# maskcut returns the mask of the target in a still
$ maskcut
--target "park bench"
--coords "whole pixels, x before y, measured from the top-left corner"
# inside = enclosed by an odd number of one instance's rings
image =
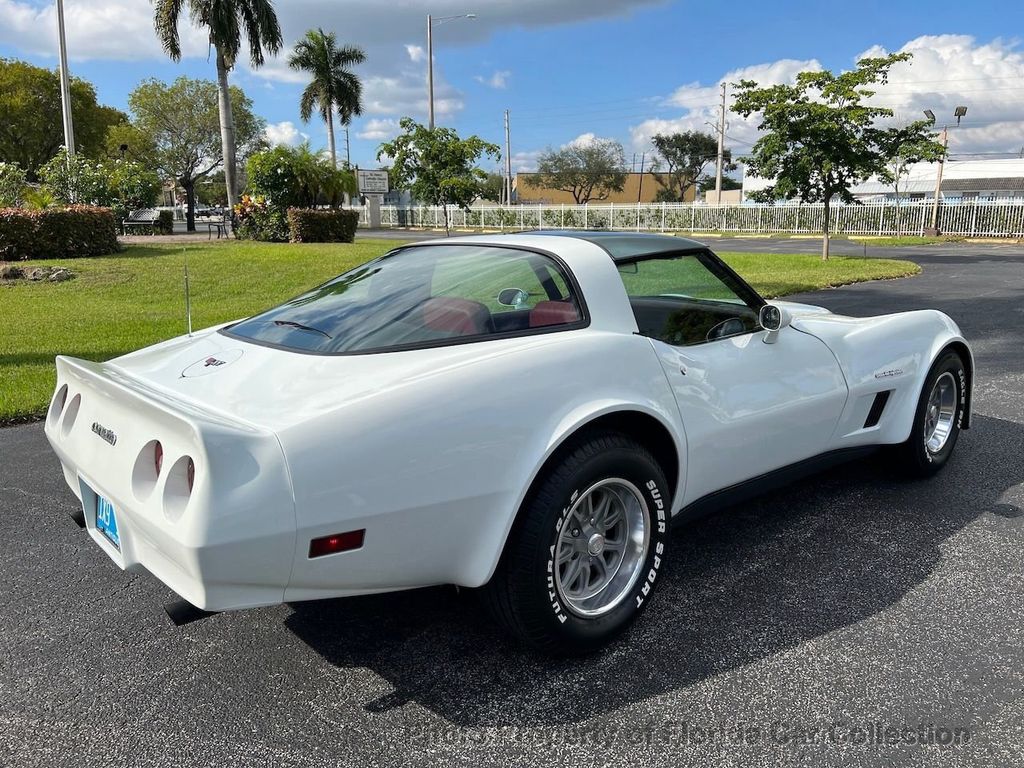
[[[140,209],[132,212],[127,218],[122,221],[122,233],[127,236],[130,230],[137,228],[141,228],[148,231],[151,235],[155,233],[155,225],[158,219],[159,213],[156,209]]]
[[[215,230],[218,238],[227,237],[227,224],[224,216],[197,214],[196,219],[197,224],[202,224],[207,226],[208,230],[208,239],[211,239]]]

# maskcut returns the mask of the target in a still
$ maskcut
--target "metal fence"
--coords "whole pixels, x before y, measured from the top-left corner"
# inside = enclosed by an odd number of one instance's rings
[[[463,230],[602,229],[633,231],[658,231],[774,233],[821,233],[824,211],[822,204],[743,204],[723,205],[655,203],[634,205],[605,204],[576,206],[560,205],[475,206],[467,210],[449,207],[450,227]],[[932,203],[923,202],[874,202],[861,205],[832,205],[830,213],[832,234],[889,236],[922,235],[931,225]],[[944,234],[962,236],[1024,237],[1024,199],[944,202],[940,205],[938,224]],[[382,228],[444,228],[444,209],[439,206],[381,206]],[[368,212],[361,210],[360,226],[369,226]]]

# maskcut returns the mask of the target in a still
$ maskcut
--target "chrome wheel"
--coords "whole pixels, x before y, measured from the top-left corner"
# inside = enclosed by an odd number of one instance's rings
[[[945,372],[936,381],[929,396],[924,421],[924,442],[927,451],[932,454],[939,453],[946,444],[952,431],[957,407],[957,399],[958,395],[956,382],[951,372]]]
[[[564,604],[577,615],[595,617],[609,612],[625,598],[640,576],[648,550],[650,538],[650,515],[644,496],[637,487],[624,479],[614,478],[596,483],[579,496],[565,520],[556,543],[555,586]]]

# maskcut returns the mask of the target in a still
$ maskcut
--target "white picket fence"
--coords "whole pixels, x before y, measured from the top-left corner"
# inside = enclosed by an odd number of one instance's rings
[[[819,204],[744,204],[722,205],[655,203],[632,205],[609,204],[576,206],[558,205],[475,206],[467,210],[454,207],[448,208],[451,228],[464,230],[601,229],[632,231],[658,231],[776,233],[820,233],[823,221],[823,206]],[[932,206],[928,201],[915,202],[874,202],[861,205],[833,205],[830,212],[831,231],[835,234],[889,236],[904,235],[921,235],[931,226]],[[1024,237],[1024,199],[944,202],[939,207],[939,228],[944,234],[974,237]],[[381,206],[382,228],[444,228],[444,209],[439,206]],[[369,226],[368,212],[361,210],[360,226]]]

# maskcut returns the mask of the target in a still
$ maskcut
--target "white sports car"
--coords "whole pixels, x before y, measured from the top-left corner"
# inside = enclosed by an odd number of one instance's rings
[[[196,609],[215,611],[445,584],[478,588],[499,622],[543,651],[574,652],[595,648],[626,627],[647,604],[671,549],[670,522],[735,502],[754,491],[884,446],[912,475],[931,475],[949,459],[960,430],[969,426],[973,364],[970,349],[952,319],[931,309],[861,319],[836,315],[816,306],[765,301],[705,245],[677,237],[606,232],[537,232],[440,240],[402,247],[255,317],[173,339],[102,364],[58,356],[58,383],[44,427],[93,540],[123,569],[149,571]]]

